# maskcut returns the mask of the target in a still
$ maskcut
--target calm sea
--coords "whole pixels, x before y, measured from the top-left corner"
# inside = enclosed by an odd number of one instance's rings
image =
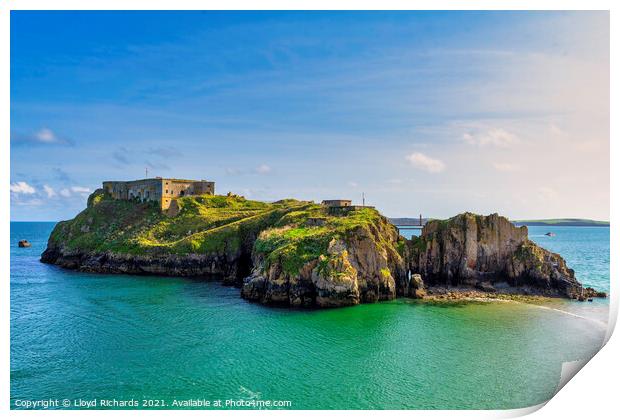
[[[44,399],[162,399],[169,405],[174,399],[241,400],[284,400],[297,409],[506,409],[534,405],[550,398],[557,386],[563,362],[592,357],[602,344],[607,320],[607,301],[588,303],[562,301],[539,306],[516,303],[476,303],[453,305],[434,305],[405,299],[333,310],[293,310],[264,307],[241,300],[238,289],[222,286],[216,281],[176,278],[89,274],[72,272],[38,262],[54,223],[11,223],[11,401]],[[609,228],[564,227],[552,228],[556,237],[543,236],[550,228],[530,227],[530,238],[565,257],[581,281],[602,290],[609,290]],[[18,249],[18,239],[29,239],[33,248]]]

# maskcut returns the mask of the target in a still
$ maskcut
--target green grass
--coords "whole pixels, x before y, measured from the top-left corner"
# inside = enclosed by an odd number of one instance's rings
[[[253,228],[259,229],[277,221],[285,213],[300,206],[302,202],[290,201],[272,204],[249,200],[234,196],[195,196],[183,197],[178,200],[181,210],[177,216],[169,217],[162,213],[155,203],[140,203],[132,201],[112,200],[99,190],[88,198],[89,207],[76,216],[73,220],[59,223],[52,233],[51,240],[62,244],[68,250],[91,252],[102,252],[109,251],[118,253],[139,254],[159,253],[226,252],[237,249]]]
[[[307,263],[314,260],[327,253],[328,245],[332,239],[345,239],[350,238],[362,229],[370,229],[378,224],[387,222],[376,210],[368,208],[347,212],[341,215],[330,215],[323,206],[311,204],[301,210],[292,212],[283,217],[273,228],[263,231],[257,240],[255,246],[256,251],[266,255],[265,263],[269,266],[277,262],[286,273],[295,275]],[[382,243],[380,239],[377,246],[393,246],[393,244]],[[322,221],[322,225],[315,227],[316,220]]]
[[[286,273],[295,274],[308,262],[326,254],[329,243],[334,238],[348,239],[361,229],[372,230],[379,224],[387,222],[375,209],[365,209],[350,211],[340,215],[330,215],[325,207],[314,203],[289,199],[268,203],[250,200],[237,196],[190,196],[177,199],[181,210],[175,217],[169,217],[161,212],[156,204],[114,200],[98,190],[89,197],[89,206],[72,220],[59,223],[49,239],[68,250],[91,253],[106,252],[140,255],[185,254],[234,254],[243,249],[263,254],[267,265],[278,262]],[[395,246],[384,242],[379,241],[379,246]]]
[[[295,274],[308,262],[317,258],[321,255],[325,254],[330,240],[336,235],[329,229],[325,227],[286,226],[268,229],[261,233],[255,244],[255,250],[260,253],[266,255],[266,262],[268,266],[276,262],[280,263],[284,271],[290,274]]]

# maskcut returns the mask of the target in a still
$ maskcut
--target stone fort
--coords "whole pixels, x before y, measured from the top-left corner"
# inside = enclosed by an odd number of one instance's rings
[[[167,210],[176,198],[190,195],[215,194],[215,183],[210,181],[202,180],[194,180],[167,178],[156,177],[131,181],[107,181],[103,182],[103,190],[115,199],[124,200],[155,201],[159,203],[162,210]]]

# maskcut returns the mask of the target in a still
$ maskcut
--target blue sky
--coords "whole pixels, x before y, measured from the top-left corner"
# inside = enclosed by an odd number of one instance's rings
[[[447,217],[463,211],[499,212],[512,218],[577,217],[609,219],[609,16],[604,12],[11,12],[11,220],[58,220],[70,218],[85,206],[86,196],[105,180],[142,178],[147,167],[150,175],[214,180],[219,194],[231,191],[259,200],[349,198],[359,201],[364,191],[368,202],[389,216],[417,216]]]

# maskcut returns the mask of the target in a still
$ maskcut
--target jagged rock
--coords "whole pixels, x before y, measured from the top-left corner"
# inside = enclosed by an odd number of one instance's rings
[[[316,305],[322,307],[332,307],[354,305],[360,303],[360,291],[358,283],[358,272],[349,262],[346,244],[341,240],[333,239],[330,243],[327,250],[327,255],[320,255],[319,262],[312,272],[311,276],[312,282],[316,290]]]
[[[18,243],[18,247],[22,248],[31,247],[31,243],[29,241],[25,240],[20,240]]]
[[[410,283],[410,297],[417,298],[422,298],[426,295],[426,291],[424,283],[421,274],[413,274]]]
[[[409,269],[421,273],[429,285],[441,284],[454,286],[473,285],[492,292],[493,283],[507,281],[511,287],[522,287],[524,291],[534,289],[540,294],[551,296],[577,297],[583,293],[581,284],[576,280],[573,270],[569,269],[562,257],[538,246],[527,238],[527,226],[516,227],[507,219],[496,214],[485,216],[464,213],[444,221],[434,220],[428,222],[423,229],[420,237],[408,243],[408,261]]]
[[[109,252],[97,253],[89,253],[48,246],[41,256],[42,262],[55,264],[68,269],[78,269],[82,271],[113,274],[143,274],[177,276],[210,276],[215,275],[222,276],[226,284],[238,284],[238,272],[246,270],[242,264],[238,255],[234,253],[217,255],[210,255],[190,254],[181,256],[177,255],[136,255],[118,254]]]
[[[262,274],[253,273],[252,275],[247,277],[243,280],[243,284],[241,288],[241,296],[246,299],[253,301],[259,301],[265,294],[266,283],[266,279]]]
[[[420,274],[411,274],[410,271],[407,275],[407,278],[400,282],[399,281],[398,294],[400,296],[415,298],[421,298],[426,295],[426,291],[425,287],[424,282]]]
[[[485,292],[495,292],[496,290],[491,283],[492,282],[484,281],[486,282],[481,282],[477,283],[476,287],[481,290]]]
[[[393,246],[381,246],[382,243],[396,244],[398,237],[396,230],[386,219],[381,219],[378,224],[356,229],[345,239],[334,238],[330,241],[324,254],[303,266],[301,270],[293,275],[287,274],[279,262],[266,264],[266,256],[256,251],[253,256],[254,272],[243,281],[242,297],[266,304],[278,305],[287,303],[291,306],[305,306],[334,307],[354,305],[359,303],[393,299],[396,297],[396,278],[401,279],[404,271],[404,261]]]

